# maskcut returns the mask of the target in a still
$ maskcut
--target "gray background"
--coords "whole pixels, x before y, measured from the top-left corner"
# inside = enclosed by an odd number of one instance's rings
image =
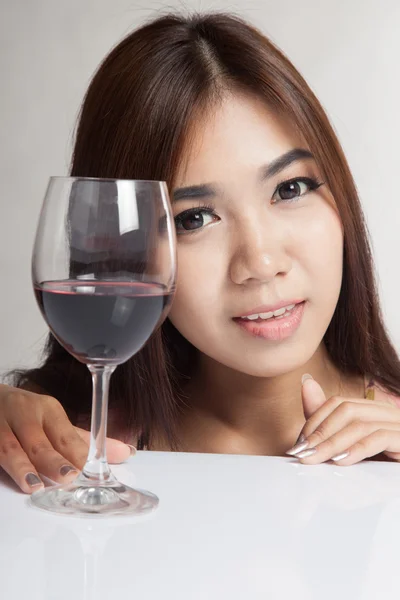
[[[398,183],[400,123],[399,114],[400,2],[396,0],[259,0],[234,2],[218,1],[155,2],[144,0],[140,3],[127,0],[3,0],[0,4],[0,135],[0,372],[15,366],[26,366],[36,363],[47,331],[36,305],[30,282],[30,257],[38,213],[48,177],[67,173],[75,123],[81,101],[94,70],[107,52],[125,35],[149,16],[164,12],[168,8],[235,11],[258,26],[282,48],[310,83],[326,109],[342,142],[359,189],[370,229],[379,278],[382,302],[389,330],[397,347],[400,342],[400,319],[398,315],[398,230],[400,203]]]

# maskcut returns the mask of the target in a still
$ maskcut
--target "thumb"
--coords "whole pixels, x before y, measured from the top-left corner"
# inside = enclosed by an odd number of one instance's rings
[[[324,392],[321,386],[313,379],[311,375],[305,374],[302,378],[302,399],[304,415],[306,419],[310,418],[327,400]]]
[[[123,462],[132,456],[136,453],[136,449],[134,447],[124,443],[122,441],[111,438],[106,438],[106,447],[107,459],[110,464],[117,464]],[[90,432],[75,426],[76,431],[83,440],[89,445],[90,443]]]

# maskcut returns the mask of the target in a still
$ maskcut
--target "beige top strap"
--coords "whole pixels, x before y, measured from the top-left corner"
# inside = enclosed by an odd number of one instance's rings
[[[375,400],[375,391],[374,382],[373,378],[365,374],[364,379],[364,395],[365,399],[371,400]]]

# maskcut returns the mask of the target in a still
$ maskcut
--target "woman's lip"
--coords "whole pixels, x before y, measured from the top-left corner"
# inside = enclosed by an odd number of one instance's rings
[[[286,315],[279,319],[274,318],[266,320],[249,320],[240,318],[233,318],[234,322],[238,324],[243,330],[255,337],[257,337],[272,341],[281,341],[290,337],[293,335],[300,325],[303,315],[305,307],[305,300],[304,302],[299,303]]]
[[[268,306],[265,305],[256,307],[250,311],[243,313],[238,316],[233,318],[242,318],[250,315],[259,314],[270,312],[275,312],[275,311],[288,306],[295,305],[302,303],[305,300],[296,299],[298,300],[284,301],[280,302],[273,306],[272,305]]]

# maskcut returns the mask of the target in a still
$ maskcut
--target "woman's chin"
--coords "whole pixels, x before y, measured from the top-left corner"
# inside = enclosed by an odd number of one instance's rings
[[[216,362],[238,373],[252,377],[267,378],[272,378],[279,377],[303,368],[313,356],[313,352],[309,353],[297,351],[298,352],[282,353],[280,357],[274,356],[265,357],[261,358],[247,353],[246,357],[220,357],[219,361],[215,356]]]

